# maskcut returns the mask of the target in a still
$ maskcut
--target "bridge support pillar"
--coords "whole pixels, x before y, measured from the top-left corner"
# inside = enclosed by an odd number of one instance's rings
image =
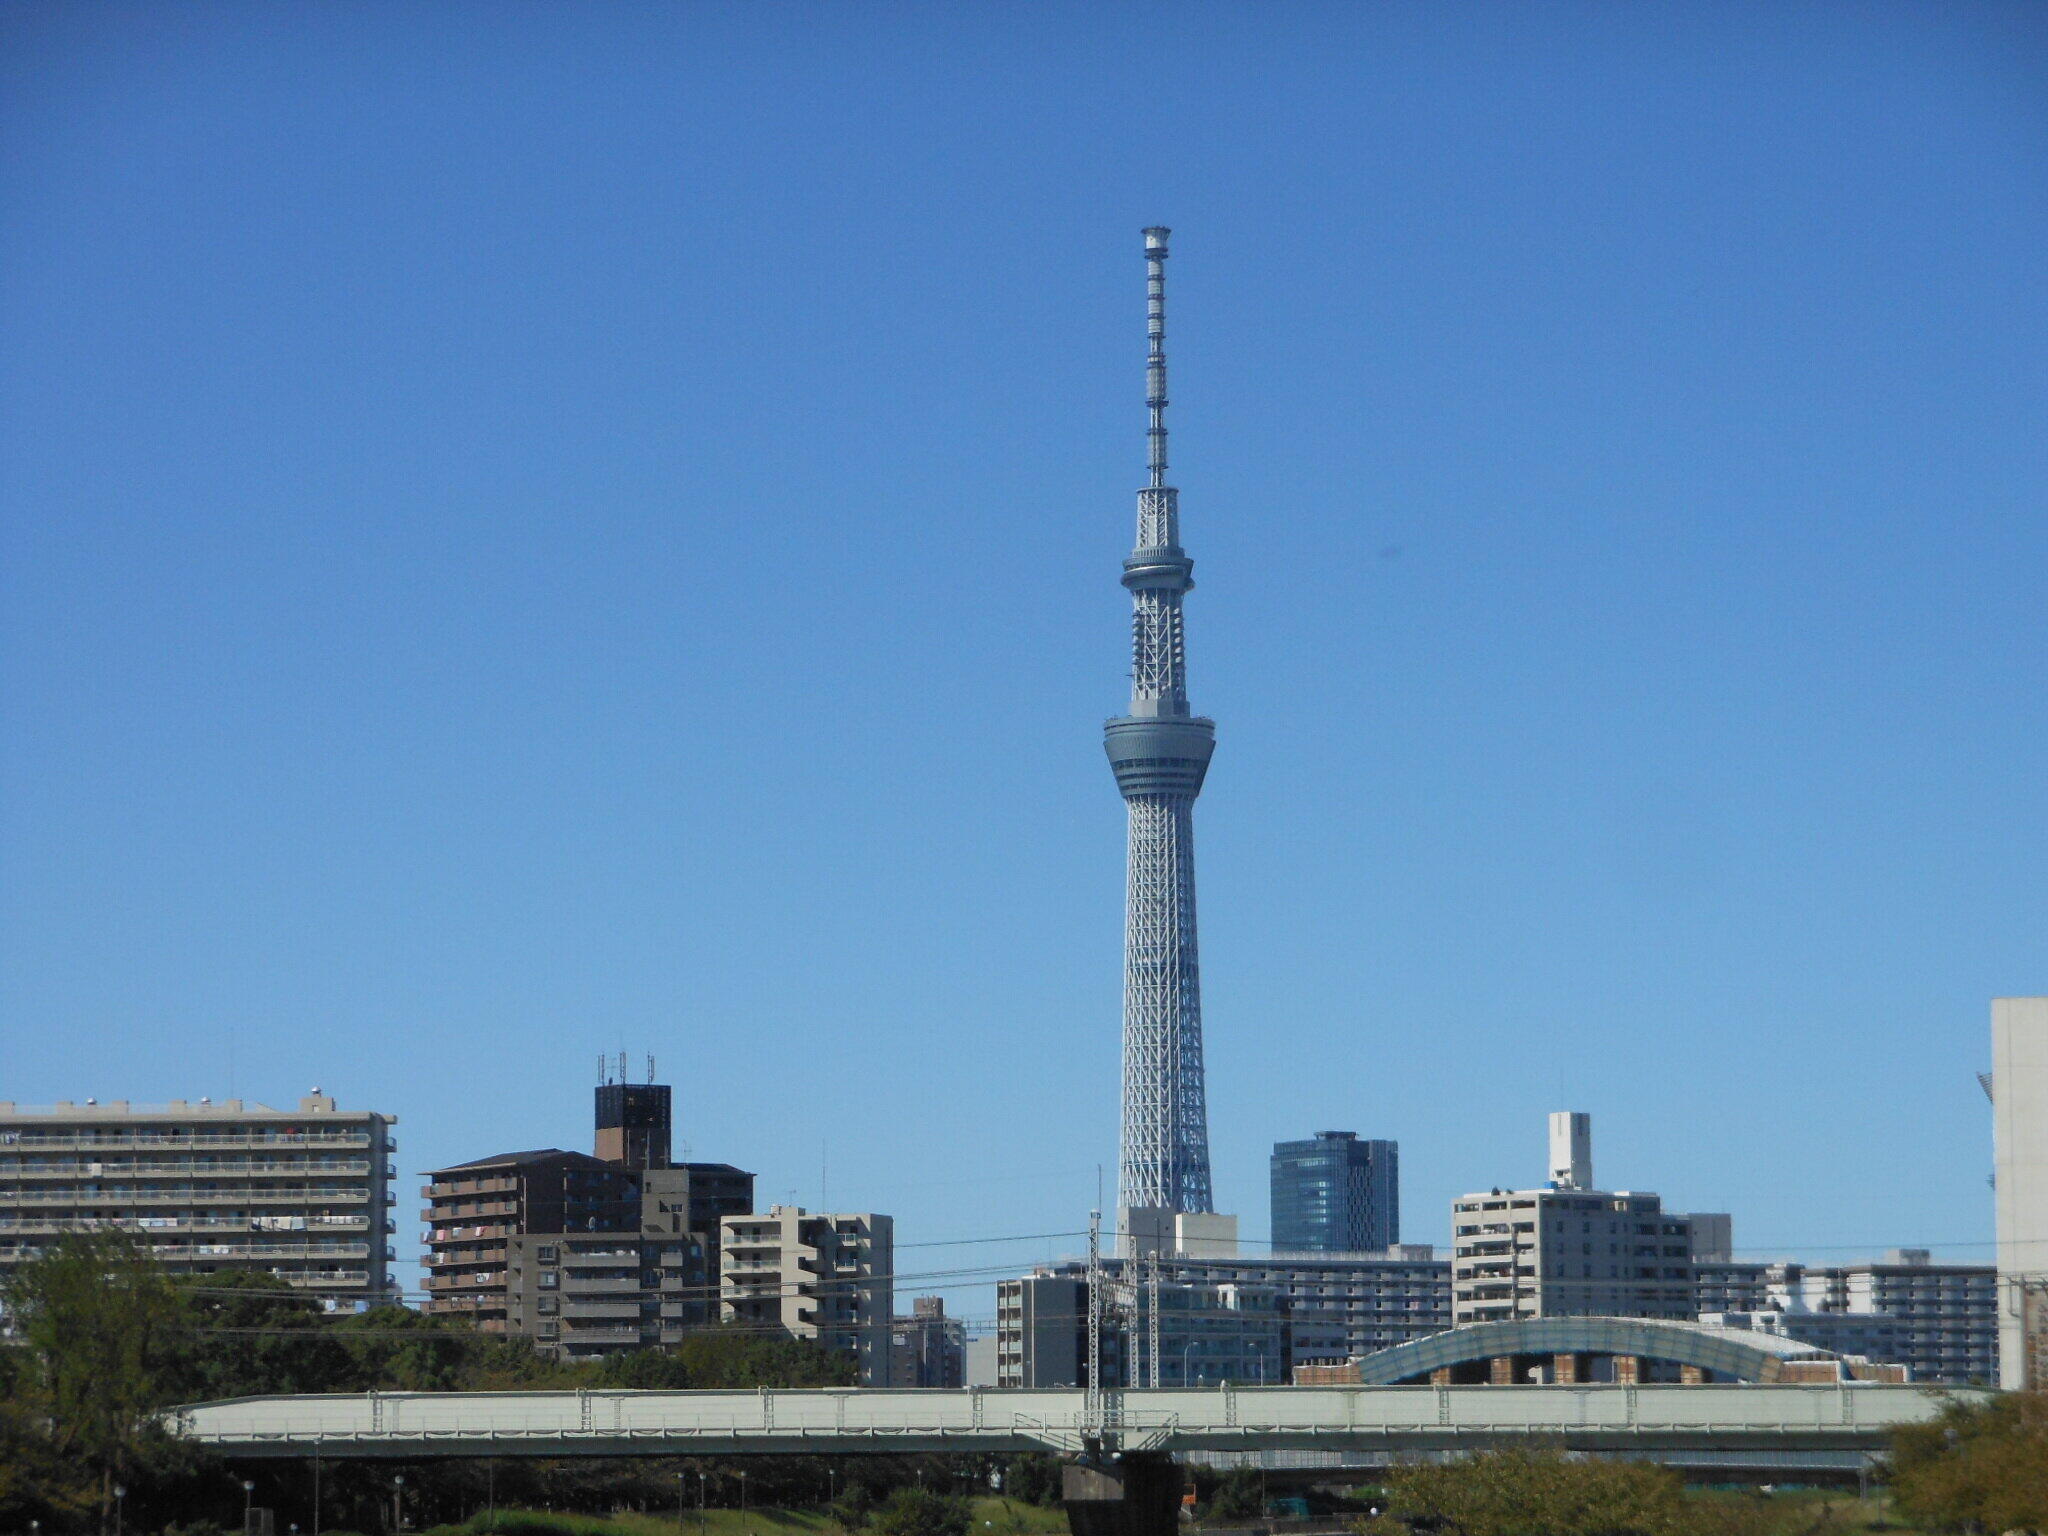
[[[1553,1360],[1553,1383],[1564,1385],[1573,1385],[1578,1383],[1579,1377],[1577,1356],[1573,1354],[1557,1354]]]
[[[1688,1364],[1680,1364],[1680,1383],[1686,1385],[1701,1385],[1705,1383],[1706,1378],[1704,1369],[1700,1366]]]
[[[1514,1360],[1512,1356],[1498,1356],[1490,1358],[1489,1367],[1489,1385],[1511,1385],[1514,1381]]]
[[[1640,1357],[1629,1355],[1615,1355],[1613,1359],[1613,1379],[1618,1384],[1639,1384],[1642,1378]]]
[[[1063,1467],[1063,1501],[1073,1536],[1177,1536],[1183,1474],[1168,1455],[1152,1453],[1135,1453],[1098,1462],[1074,1462]]]
[[[1429,1379],[1431,1386],[1446,1387],[1452,1385],[1452,1369],[1448,1366],[1434,1368],[1430,1373]]]

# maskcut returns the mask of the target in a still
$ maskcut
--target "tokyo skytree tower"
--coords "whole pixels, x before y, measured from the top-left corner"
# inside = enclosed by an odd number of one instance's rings
[[[1213,1210],[1203,1060],[1191,813],[1214,748],[1214,721],[1191,715],[1187,693],[1182,604],[1191,582],[1192,563],[1180,547],[1176,489],[1167,485],[1166,370],[1164,347],[1164,269],[1170,230],[1155,227],[1143,231],[1148,277],[1149,482],[1138,494],[1136,547],[1123,564],[1123,581],[1134,601],[1131,711],[1106,723],[1104,744],[1129,813],[1119,1205],[1203,1214]]]

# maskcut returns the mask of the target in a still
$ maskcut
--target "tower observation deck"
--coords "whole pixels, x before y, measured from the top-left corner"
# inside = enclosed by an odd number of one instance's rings
[[[1213,1211],[1204,1077],[1191,813],[1214,748],[1214,721],[1191,714],[1187,691],[1182,603],[1192,584],[1192,562],[1180,546],[1176,489],[1167,485],[1166,368],[1164,345],[1164,270],[1170,230],[1155,227],[1143,231],[1148,278],[1148,484],[1138,492],[1136,546],[1123,565],[1122,581],[1134,600],[1130,713],[1106,722],[1105,747],[1128,812],[1128,844],[1119,1205],[1194,1214]]]

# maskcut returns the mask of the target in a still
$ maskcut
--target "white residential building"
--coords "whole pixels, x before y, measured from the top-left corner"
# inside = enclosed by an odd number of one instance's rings
[[[242,1270],[268,1273],[335,1304],[364,1305],[395,1299],[389,1272],[395,1115],[343,1110],[316,1088],[291,1111],[237,1099],[153,1105],[92,1101],[34,1109],[0,1101],[0,1274],[43,1251],[67,1232],[114,1228],[132,1234],[175,1276]]]
[[[766,1212],[721,1219],[721,1312],[726,1322],[781,1327],[792,1335],[856,1357],[862,1386],[890,1386],[893,1309],[893,1221],[889,1216],[870,1213],[810,1213],[800,1207],[776,1205]]]

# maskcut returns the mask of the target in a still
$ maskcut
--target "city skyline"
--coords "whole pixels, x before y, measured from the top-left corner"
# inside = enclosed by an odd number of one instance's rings
[[[1426,7],[1264,21],[1215,8],[1162,44],[1130,18],[895,17],[869,35],[831,17],[769,36],[712,14],[397,20],[379,35],[231,6],[197,19],[20,7],[4,18],[4,293],[19,343],[0,364],[4,917],[0,1076],[15,1099],[335,1096],[402,1117],[408,1172],[513,1144],[581,1146],[585,1064],[622,1041],[672,1064],[677,1142],[762,1173],[761,1198],[891,1211],[905,1234],[965,1235],[952,1212],[976,1190],[1015,1214],[985,1231],[1068,1231],[1115,1171],[1118,880],[1093,728],[1124,619],[1102,581],[1130,456],[1131,229],[1176,225],[1184,461],[1202,488],[1202,699],[1231,730],[1202,831],[1214,1203],[1260,1233],[1269,1145],[1335,1123],[1400,1142],[1413,1238],[1440,1243],[1449,1196],[1538,1172],[1527,1128],[1566,1103],[1599,1117],[1603,1164],[1686,1209],[1733,1210],[1741,1248],[1812,1253],[1904,1245],[1989,1257],[1983,997],[2046,992],[2036,843],[2044,762],[2039,291],[2042,42],[2015,8],[1837,21],[1482,12],[1455,38]],[[1157,45],[1161,100],[1109,101],[1099,61]],[[991,576],[962,580],[968,502],[1001,521]],[[974,730],[1000,750],[932,752]]]

